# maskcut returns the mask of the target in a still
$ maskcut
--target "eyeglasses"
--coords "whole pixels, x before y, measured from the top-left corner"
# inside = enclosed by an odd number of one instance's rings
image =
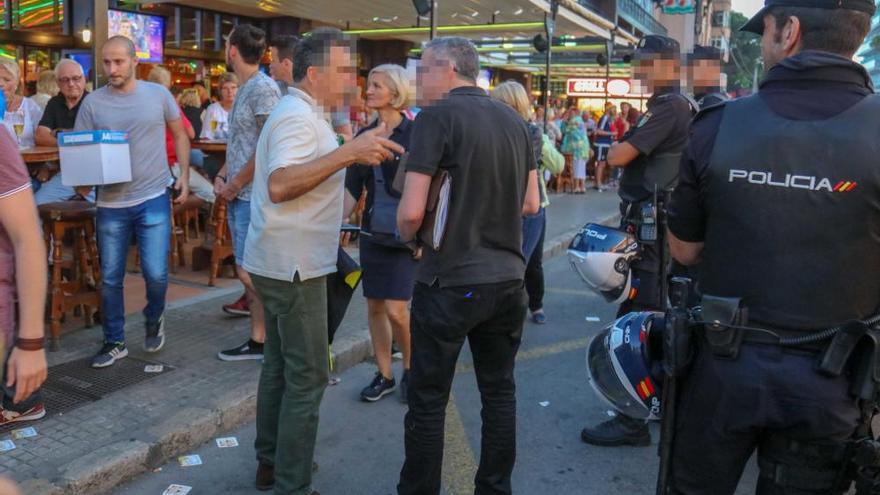
[[[82,81],[83,80],[83,76],[82,76],[76,75],[78,76],[64,77],[58,78],[58,82],[62,84],[78,83]]]

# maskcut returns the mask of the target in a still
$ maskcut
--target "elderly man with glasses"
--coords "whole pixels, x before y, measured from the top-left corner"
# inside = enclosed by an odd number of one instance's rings
[[[73,59],[62,59],[55,68],[56,79],[60,92],[49,100],[36,132],[35,141],[38,146],[57,147],[57,133],[73,129],[80,106],[86,94],[86,80],[82,66]],[[42,185],[35,195],[35,200],[38,205],[48,203],[73,199],[79,197],[73,188],[62,184],[61,175],[59,172]],[[44,180],[48,177],[51,165],[47,165],[45,169],[40,171],[38,177]],[[90,192],[86,199],[91,202],[95,202],[94,192]]]

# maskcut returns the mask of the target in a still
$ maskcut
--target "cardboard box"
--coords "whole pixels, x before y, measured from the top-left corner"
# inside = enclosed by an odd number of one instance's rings
[[[127,182],[131,182],[131,172],[130,153],[127,133],[115,131],[98,130],[94,131],[64,132],[58,134],[59,154],[62,178],[62,183],[66,186],[84,186],[103,185]]]

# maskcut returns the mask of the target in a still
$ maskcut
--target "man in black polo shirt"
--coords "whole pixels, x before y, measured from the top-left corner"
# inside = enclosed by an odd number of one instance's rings
[[[57,147],[57,133],[73,129],[79,109],[84,98],[88,94],[85,90],[86,82],[82,66],[73,59],[62,59],[55,68],[56,79],[61,92],[49,100],[37,129],[35,139],[37,146]],[[35,195],[36,205],[72,199],[77,195],[73,187],[62,185],[61,173],[57,173],[49,180],[43,183]],[[90,192],[87,200],[94,202],[94,192]],[[48,165],[45,169],[37,173],[49,175]]]
[[[522,252],[522,215],[537,212],[539,205],[536,165],[527,128],[522,118],[510,107],[491,98],[475,85],[480,65],[474,45],[464,38],[436,38],[426,45],[418,72],[419,98],[428,104],[415,120],[406,169],[406,182],[398,213],[400,239],[413,243],[424,216],[431,178],[442,169],[451,173],[451,197],[445,234],[439,251],[425,245],[412,303],[412,350],[408,413],[405,420],[405,460],[398,487],[399,494],[439,494],[445,412],[458,356],[466,337],[470,345],[483,405],[483,436],[480,466],[475,479],[476,493],[512,493],[510,480],[515,458],[515,402],[514,361],[519,346],[527,306],[523,286],[525,262]]]

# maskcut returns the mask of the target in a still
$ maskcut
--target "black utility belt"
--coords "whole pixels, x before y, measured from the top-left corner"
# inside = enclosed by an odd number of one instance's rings
[[[742,306],[740,298],[725,298],[703,294],[702,300],[702,314],[697,323],[702,324],[702,333],[712,355],[724,359],[737,359],[742,343],[756,343],[817,353],[816,371],[826,376],[837,377],[845,373],[850,374],[852,379],[851,394],[864,399],[872,398],[875,390],[880,383],[880,330],[872,327],[880,321],[880,316],[873,316],[865,321],[853,320],[836,327],[805,334],[767,329],[750,326],[748,319],[748,309]]]

